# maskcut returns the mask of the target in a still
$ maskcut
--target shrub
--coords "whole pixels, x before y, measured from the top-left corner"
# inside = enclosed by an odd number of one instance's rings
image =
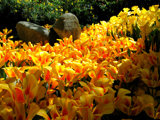
[[[58,17],[62,14],[63,10],[61,9],[61,5],[59,1],[57,0],[52,1],[52,3],[45,4],[44,2],[34,1],[31,2],[23,0],[8,0],[6,3],[2,2],[2,3],[4,6],[4,10],[8,9],[9,15],[9,16],[6,17],[10,19],[10,14],[20,17],[18,18],[21,19],[33,22],[38,24],[42,24],[51,23],[53,24],[57,17]]]
[[[73,0],[23,0],[1,0],[0,3],[0,13],[2,21],[5,21],[0,23],[1,25],[1,29],[5,28],[6,27],[15,31],[15,26],[18,21],[23,20],[30,21],[41,25],[48,24],[53,24],[58,17],[62,14],[66,12],[71,12],[75,14],[77,16],[82,27],[86,25],[86,24],[97,23],[102,20],[108,21],[111,16],[118,15],[118,14],[124,7],[128,7],[130,8],[131,6],[138,5],[140,8],[145,7],[146,9],[153,4],[159,4],[157,0],[143,0],[143,2],[140,0],[136,0],[136,2],[131,0]]]

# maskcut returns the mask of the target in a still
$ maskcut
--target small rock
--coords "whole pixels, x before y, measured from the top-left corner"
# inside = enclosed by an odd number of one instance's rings
[[[50,36],[49,42],[50,41],[52,41],[53,40],[54,42],[54,38],[52,38],[52,34],[56,34],[54,33],[55,31],[62,40],[64,37],[68,37],[69,38],[72,34],[73,40],[74,40],[78,39],[80,37],[81,31],[80,25],[78,19],[74,14],[70,13],[66,13],[61,16],[59,18],[54,24],[52,28],[51,29],[49,37]]]
[[[41,26],[30,22],[24,21],[19,21],[16,25],[17,35],[18,33],[19,38],[23,41],[27,43],[30,42],[34,44],[37,43],[41,42],[44,43],[49,40],[49,30],[48,30],[45,28]]]

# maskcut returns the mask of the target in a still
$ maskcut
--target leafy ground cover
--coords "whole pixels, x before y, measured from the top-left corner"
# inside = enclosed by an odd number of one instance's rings
[[[50,46],[47,42],[44,46],[39,43],[34,45],[30,43],[21,43],[21,41],[12,41],[12,36],[8,36],[11,30],[4,29],[0,34],[0,88],[0,119],[5,120],[34,120],[38,119],[57,120],[98,120],[102,119],[109,120],[134,119],[136,120],[144,118],[149,120],[156,119],[160,119],[160,93],[159,89],[160,85],[160,20],[160,12],[159,5],[153,5],[147,10],[138,8],[138,6],[134,6],[130,9],[125,7],[117,16],[112,16],[108,22],[104,21],[83,28],[81,36],[78,40],[73,41],[71,36],[70,38],[58,39],[59,43],[55,43],[54,46]]]

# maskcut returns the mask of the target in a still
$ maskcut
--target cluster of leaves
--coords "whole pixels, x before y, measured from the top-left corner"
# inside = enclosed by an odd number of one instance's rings
[[[140,7],[140,8],[144,7],[144,8],[148,9],[148,7],[154,4],[159,4],[158,1],[148,0],[142,0],[144,1],[138,0],[134,1],[130,0],[74,0],[76,1],[68,0],[63,0],[62,4],[64,11],[68,11],[73,13],[78,17],[81,24],[84,25],[92,23],[98,23],[98,22],[103,20],[107,21],[109,20],[111,16],[116,15],[125,7],[131,7],[136,5]],[[83,19],[86,18],[88,19]]]
[[[124,8],[122,7],[130,7],[134,5],[137,5],[141,7],[147,7],[147,9],[149,5],[155,4],[159,4],[158,1],[148,0],[144,0],[142,3],[141,0],[137,0],[136,2],[133,2],[129,0],[73,0],[75,1],[69,0],[6,0],[0,0],[0,14],[2,21],[6,21],[5,22],[1,22],[1,27],[4,28],[6,27],[10,29],[14,29],[17,22],[21,20],[30,21],[38,24],[43,25],[47,23],[50,24],[54,24],[55,20],[61,15],[66,12],[71,12],[75,14],[78,18],[82,27],[86,25],[87,24],[93,23],[97,23],[100,21],[104,20],[108,21],[111,16],[116,15]],[[12,18],[12,23],[10,22],[11,20]]]
[[[93,5],[97,2],[94,0],[74,0],[76,1],[68,0],[63,0],[62,2],[62,6],[64,10],[65,11],[73,13],[77,16],[79,20],[81,25],[91,24],[89,23],[93,22],[91,23],[96,23],[98,18],[98,17],[99,16],[94,14],[94,9]],[[88,19],[85,19],[86,18]]]
[[[47,4],[38,0],[32,0],[34,1],[26,0],[10,0],[6,1],[1,1],[2,9],[2,14],[5,18],[6,15],[6,20],[11,17],[15,18],[16,20],[13,21],[17,22],[21,20],[24,20],[33,22],[39,24],[44,24],[48,23],[53,24],[58,17],[63,14],[63,10],[61,4],[62,3],[58,0],[55,0],[51,2],[47,2],[49,3]],[[17,17],[14,17],[15,16]]]
[[[93,24],[88,27],[83,28],[80,38],[74,41],[72,40],[72,36],[69,38],[59,39],[59,43],[55,43],[53,47],[47,43],[41,47],[40,43],[34,45],[30,43],[26,44],[19,41],[12,42],[11,37],[6,37],[11,31],[4,29],[0,34],[0,40],[1,44],[0,49],[0,70],[3,74],[0,74],[0,119],[9,120],[17,119],[18,120],[45,119],[62,120],[99,120],[102,118],[108,118],[108,115],[113,114],[117,111],[128,116],[128,118],[135,117],[144,112],[151,119],[160,119],[160,108],[159,91],[158,87],[160,87],[160,51],[157,50],[156,45],[160,39],[156,39],[150,46],[149,52],[145,52],[145,40],[156,37],[158,32],[153,32],[155,29],[159,31],[160,25],[159,18],[160,10],[158,5],[154,5],[148,10],[140,10],[137,6],[132,7],[132,11],[126,8],[116,16],[112,17],[109,22],[102,21],[97,24]],[[130,29],[129,26],[133,26],[133,30],[138,34],[139,33],[137,40],[135,41],[131,36],[135,36]],[[117,120],[124,118],[121,116],[117,116]],[[143,28],[149,26],[148,31]],[[128,34],[127,30],[131,33],[129,37]],[[129,22],[131,24],[125,24]],[[150,35],[155,37],[149,37]]]

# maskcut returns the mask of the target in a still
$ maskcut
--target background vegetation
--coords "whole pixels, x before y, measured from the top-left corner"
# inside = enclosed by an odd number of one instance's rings
[[[55,20],[61,15],[66,12],[71,12],[75,14],[77,16],[82,27],[87,24],[96,23],[97,23],[102,20],[108,21],[110,17],[118,14],[124,7],[128,7],[130,8],[132,6],[137,5],[141,8],[143,7],[147,9],[148,9],[149,6],[156,4],[158,4],[158,0],[138,0],[134,1],[130,0],[73,0],[22,0],[0,0],[0,17],[2,22],[0,24],[0,30],[4,29],[6,27],[13,30],[14,31],[16,23],[21,20],[24,20],[33,22],[41,25],[48,24],[54,24]]]

